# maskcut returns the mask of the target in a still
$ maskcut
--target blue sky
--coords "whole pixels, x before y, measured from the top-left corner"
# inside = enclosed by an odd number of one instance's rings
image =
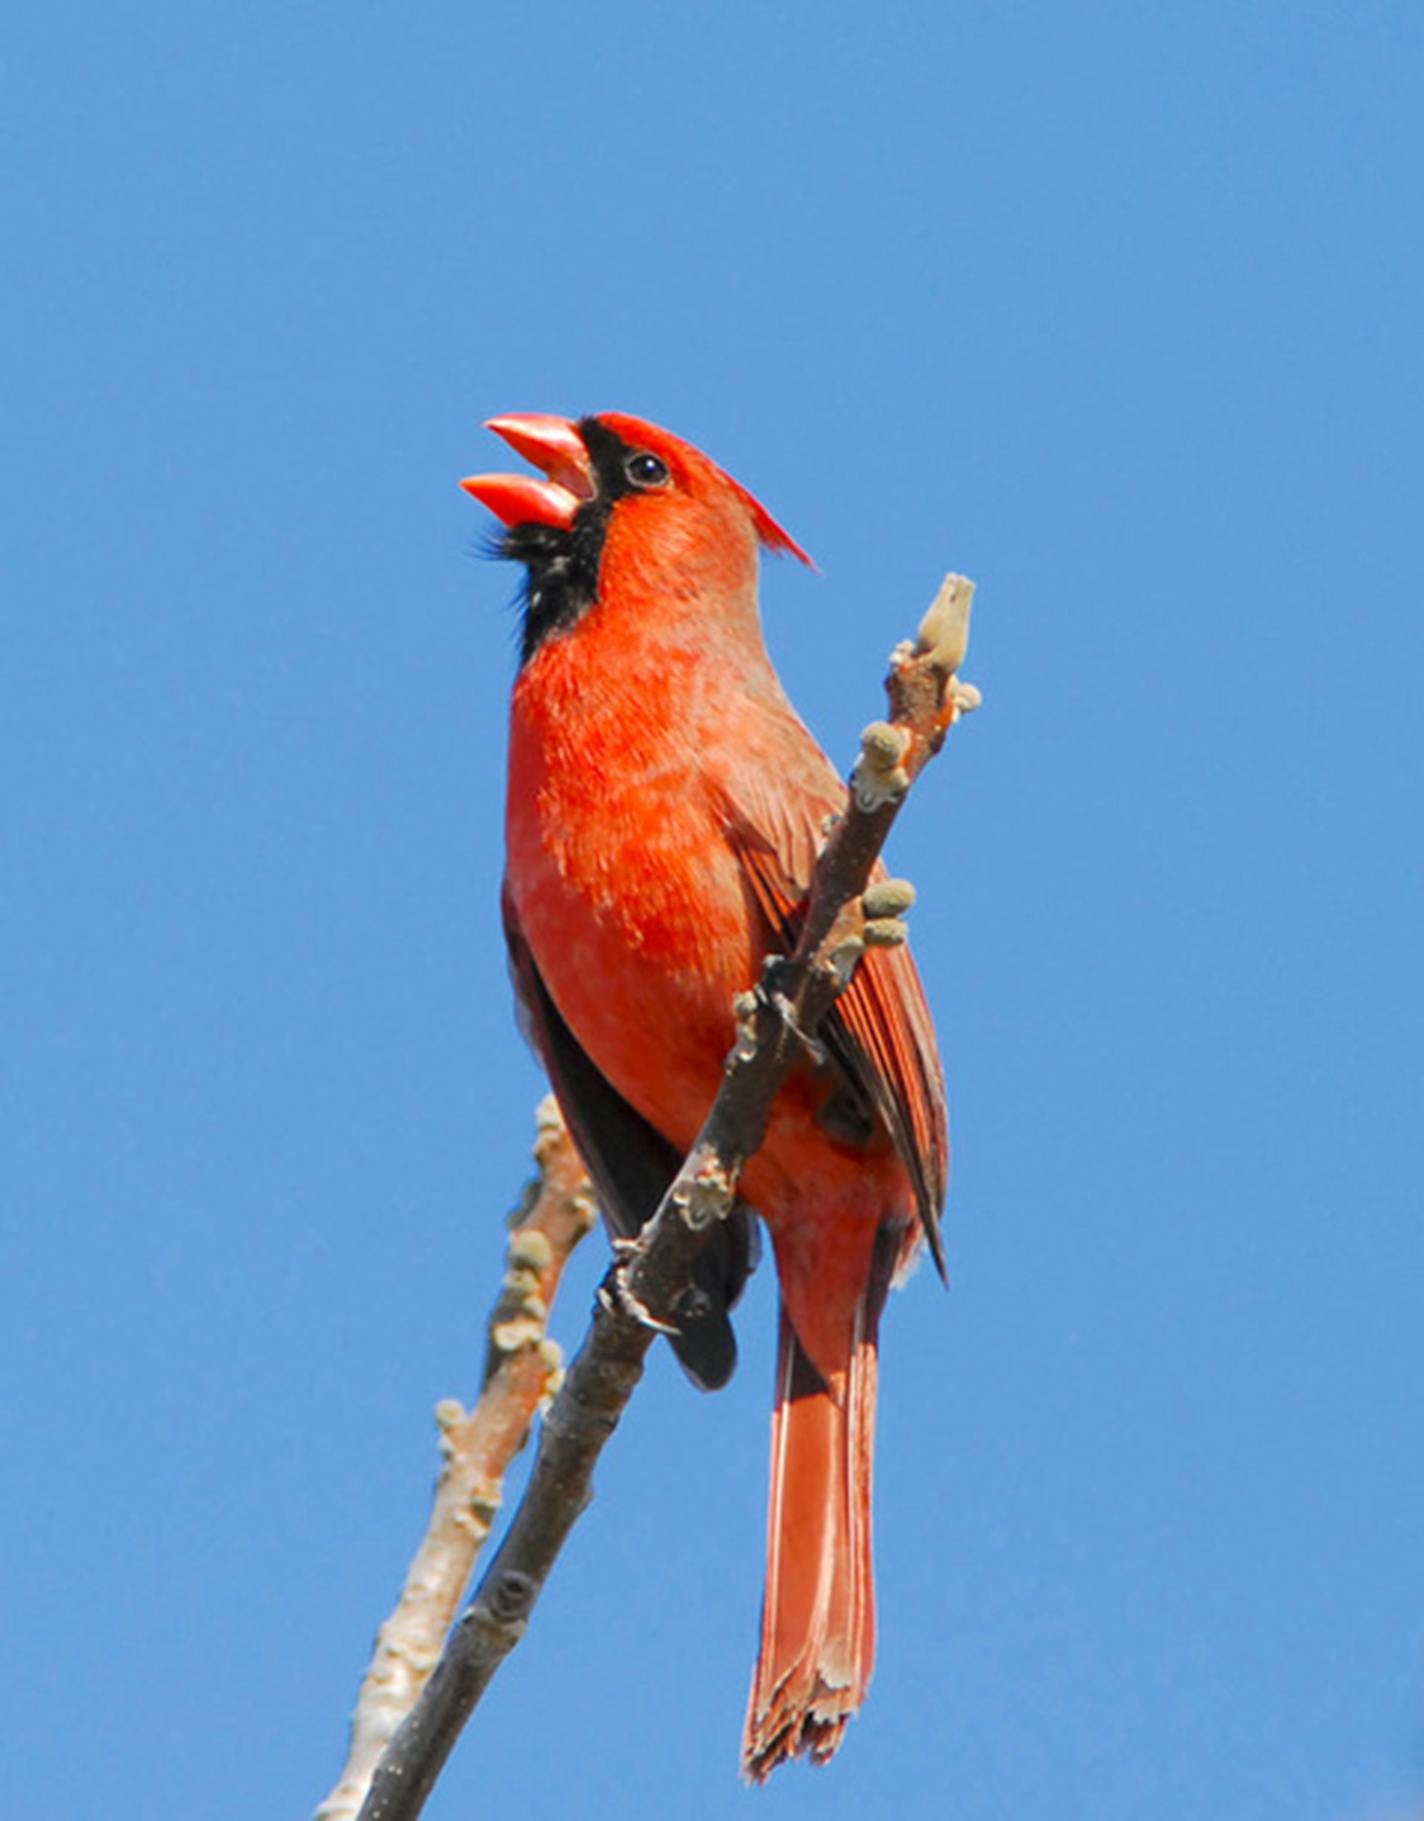
[[[588,7],[103,7],[60,3],[13,19],[3,47],[5,474],[3,1045],[0,1589],[7,1814],[240,1817],[308,1812],[334,1776],[365,1651],[424,1521],[437,1399],[468,1394],[541,1083],[512,1026],[497,917],[504,702],[513,667],[512,575],[476,559],[483,517],[454,483],[501,456],[479,424],[497,410],[633,409],[697,441],[761,496],[824,570],[767,569],[767,635],[794,698],[839,762],[878,707],[881,662],[951,566],[981,584],[970,664],[987,700],[911,802],[891,857],[920,887],[913,939],[939,1018],[951,1090],[950,1294],[922,1272],[886,1318],[879,1469],[880,1664],[870,1703],[833,1768],[742,1791],[734,1773],[760,1590],[773,1287],[764,1269],[743,1307],[743,1370],[725,1395],[699,1399],[657,1358],[529,1637],[466,1735],[428,1812],[438,1819],[538,1798],[551,1812],[1114,1821],[1397,1821],[1424,1806],[1420,842],[1421,15],[1382,5]],[[599,1262],[591,1245],[555,1316],[566,1345],[579,1336]]]

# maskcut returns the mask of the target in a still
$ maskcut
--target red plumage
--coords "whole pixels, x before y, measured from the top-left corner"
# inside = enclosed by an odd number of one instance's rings
[[[706,1117],[734,1034],[732,1002],[793,939],[826,818],[844,805],[844,785],[786,699],[763,647],[756,597],[758,541],[805,556],[749,494],[692,446],[635,418],[608,413],[585,421],[515,416],[492,424],[549,478],[478,477],[465,485],[510,524],[505,552],[529,565],[524,657],[512,698],[505,911],[516,980],[534,1037],[615,1230],[636,1231]],[[782,1299],[762,1638],[743,1744],[743,1768],[756,1781],[793,1754],[828,1759],[866,1693],[874,1656],[871,1489],[878,1322],[887,1288],[928,1233],[935,1243],[948,1163],[944,1095],[932,1025],[913,963],[904,950],[872,950],[823,1028],[826,1061],[806,1060],[787,1081],[740,1191],[772,1234]],[[677,1344],[692,1376],[716,1384],[732,1369],[726,1314],[748,1266],[746,1215],[700,1276],[711,1313]]]

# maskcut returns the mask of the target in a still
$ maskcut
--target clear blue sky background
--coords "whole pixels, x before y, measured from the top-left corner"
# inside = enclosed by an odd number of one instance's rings
[[[700,1399],[658,1358],[530,1635],[463,1741],[429,1812],[766,1816],[1394,1821],[1424,1804],[1421,1116],[1421,12],[1407,5],[933,5],[105,7],[57,2],[13,17],[3,43],[4,245],[3,1194],[0,1803],[7,1815],[260,1817],[308,1813],[335,1773],[365,1652],[424,1520],[437,1398],[468,1393],[541,1081],[512,1029],[497,919],[505,697],[513,666],[510,573],[475,559],[484,517],[454,482],[501,456],[479,423],[498,409],[635,409],[693,438],[763,496],[825,570],[767,573],[768,637],[793,695],[838,761],[879,706],[880,663],[950,566],[981,582],[971,665],[987,702],[913,800],[892,857],[921,887],[914,938],[944,1035],[955,1140],[948,1296],[922,1273],[887,1319],[878,1506],[883,1650],[871,1701],[834,1768],[740,1789],[735,1754],[758,1617],[773,1299],[766,1270],[747,1299],[735,1387]],[[598,1261],[592,1245],[555,1318],[566,1344],[580,1335]]]

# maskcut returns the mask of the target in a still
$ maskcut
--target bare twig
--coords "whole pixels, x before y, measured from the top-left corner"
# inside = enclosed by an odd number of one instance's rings
[[[563,1378],[560,1348],[546,1336],[546,1317],[569,1253],[597,1219],[587,1175],[551,1096],[540,1105],[534,1156],[539,1171],[511,1219],[507,1272],[489,1321],[487,1351],[480,1397],[468,1413],[452,1398],[435,1408],[443,1459],[427,1533],[411,1565],[398,1604],[380,1630],[353,1718],[348,1758],[339,1781],[316,1812],[316,1821],[349,1821],[359,1813],[379,1758],[418,1696],[434,1666],[477,1555],[500,1507],[504,1473],[524,1442],[537,1410],[555,1394]]]
[[[725,1079],[696,1142],[660,1206],[637,1240],[620,1249],[602,1289],[590,1331],[542,1425],[538,1455],[524,1498],[424,1691],[378,1766],[359,1821],[410,1821],[419,1814],[456,1738],[498,1667],[524,1634],[531,1610],[572,1526],[592,1496],[592,1470],[641,1376],[644,1357],[659,1330],[676,1323],[678,1302],[688,1289],[691,1262],[733,1204],[740,1171],[762,1142],[773,1101],[801,1046],[848,982],[866,945],[902,939],[903,931],[889,929],[908,902],[903,890],[861,903],[877,859],[908,788],[960,715],[979,705],[978,692],[955,676],[966,647],[972,583],[950,575],[923,620],[917,641],[896,648],[886,683],[891,719],[866,728],[844,815],[835,824],[817,861],[805,922],[794,956],[769,962],[766,979],[735,1002],[739,1036],[726,1062]]]

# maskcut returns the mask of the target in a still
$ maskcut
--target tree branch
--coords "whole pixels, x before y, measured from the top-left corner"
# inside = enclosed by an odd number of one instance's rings
[[[315,1821],[349,1821],[360,1812],[377,1762],[429,1678],[473,1566],[501,1503],[504,1474],[526,1440],[537,1409],[555,1395],[563,1378],[561,1350],[546,1335],[546,1318],[568,1256],[597,1219],[596,1205],[581,1161],[551,1095],[539,1106],[534,1157],[539,1170],[510,1219],[507,1272],[489,1321],[486,1359],[479,1399],[468,1414],[453,1397],[436,1406],[443,1460],[426,1535],[411,1564],[397,1606],[381,1628],[353,1717],[347,1763],[335,1787],[316,1811]]]
[[[805,922],[794,956],[769,961],[762,982],[736,1000],[737,1033],[722,1086],[695,1144],[653,1217],[636,1240],[618,1246],[587,1336],[542,1427],[538,1455],[524,1498],[423,1692],[378,1765],[359,1821],[411,1821],[420,1811],[464,1723],[505,1657],[519,1641],[562,1544],[592,1495],[593,1468],[642,1374],[643,1360],[657,1333],[676,1326],[679,1307],[691,1291],[690,1264],[734,1202],[739,1173],[762,1142],[775,1095],[819,1021],[850,980],[864,947],[902,942],[909,889],[889,880],[865,888],[906,792],[958,718],[979,704],[978,691],[956,680],[967,645],[972,583],[950,575],[922,622],[917,641],[896,647],[886,683],[891,718],[865,729],[845,811],[832,828],[816,864]]]

